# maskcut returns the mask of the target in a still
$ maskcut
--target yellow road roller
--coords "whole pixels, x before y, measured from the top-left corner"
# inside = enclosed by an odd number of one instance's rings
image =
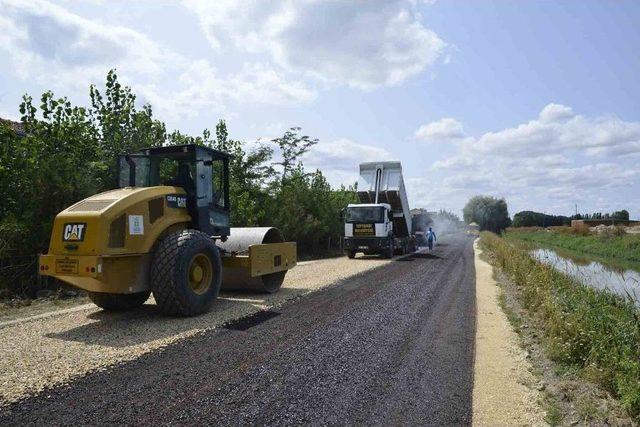
[[[48,253],[39,257],[39,274],[54,277],[86,291],[93,302],[105,310],[128,310],[142,305],[152,293],[160,309],[169,315],[190,316],[206,312],[222,289],[244,289],[260,292],[274,293],[281,287],[287,270],[296,266],[296,242],[285,242],[279,230],[269,227],[231,228],[229,224],[229,154],[202,146],[189,144],[148,148],[137,153],[120,156],[118,164],[119,188],[92,196],[73,205],[58,214],[55,219]]]

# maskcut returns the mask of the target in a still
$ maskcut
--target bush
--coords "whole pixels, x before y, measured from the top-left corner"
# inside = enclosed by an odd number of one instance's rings
[[[618,398],[629,413],[640,420],[640,313],[631,303],[616,295],[584,286],[549,266],[535,261],[524,251],[491,233],[482,233],[481,246],[487,250],[494,262],[512,277],[517,287],[523,305],[542,325],[547,349],[554,360],[576,368],[584,377],[600,384]]]

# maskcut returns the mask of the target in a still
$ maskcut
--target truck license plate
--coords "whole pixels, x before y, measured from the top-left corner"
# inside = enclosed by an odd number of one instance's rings
[[[368,246],[358,246],[358,249],[368,249]]]
[[[78,263],[79,263],[77,259],[56,259],[56,273],[77,274],[78,272]]]

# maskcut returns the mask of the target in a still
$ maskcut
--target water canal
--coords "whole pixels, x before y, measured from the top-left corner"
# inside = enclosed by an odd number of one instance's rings
[[[640,308],[640,272],[634,270],[618,268],[613,266],[590,260],[573,256],[550,249],[544,248],[539,248],[531,251],[532,257],[537,260],[553,267],[559,271],[577,280],[583,284],[601,290],[607,290],[612,292],[632,301],[636,307]]]

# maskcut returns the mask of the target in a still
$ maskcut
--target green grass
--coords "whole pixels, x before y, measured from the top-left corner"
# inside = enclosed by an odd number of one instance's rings
[[[534,244],[561,248],[587,255],[591,255],[607,261],[616,262],[624,265],[628,267],[638,269],[640,266],[640,235],[636,234],[630,234],[618,236],[604,235],[588,235],[570,234],[548,231],[528,231],[524,232],[512,231],[505,236],[509,240],[519,240]]]
[[[551,426],[556,426],[560,425],[563,419],[563,415],[561,411],[558,406],[552,404],[548,404],[546,408],[546,414],[545,421]]]
[[[582,377],[599,384],[617,398],[630,415],[640,421],[640,312],[630,303],[615,295],[584,286],[549,266],[534,261],[527,253],[514,243],[490,233],[482,233],[481,244],[491,257],[492,262],[511,276],[518,289],[518,296],[524,308],[537,318],[542,326],[543,340],[546,350],[552,359],[570,369],[575,369]]]

